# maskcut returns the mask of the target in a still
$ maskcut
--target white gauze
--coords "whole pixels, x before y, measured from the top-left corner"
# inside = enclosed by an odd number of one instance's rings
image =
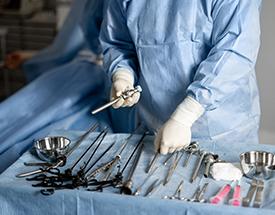
[[[231,181],[236,181],[241,179],[243,175],[241,170],[237,167],[230,163],[222,162],[217,162],[219,163],[214,163],[211,167],[210,173],[213,178],[214,179],[218,181],[220,180]]]

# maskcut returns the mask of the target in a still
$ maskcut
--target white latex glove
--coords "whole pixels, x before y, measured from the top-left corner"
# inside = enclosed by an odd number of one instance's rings
[[[112,100],[120,96],[124,91],[134,89],[134,78],[131,72],[126,69],[125,69],[119,68],[121,69],[116,70],[112,77],[112,82],[113,82],[111,90],[111,97],[110,99]],[[123,99],[121,99],[112,106],[115,108],[126,107],[130,107],[137,103],[139,101],[140,97],[140,93],[136,93],[132,96],[125,100]]]
[[[157,134],[155,141],[155,150],[160,152],[162,154],[173,153],[174,151],[178,151],[190,144],[191,140],[191,129],[192,125],[204,112],[204,108],[193,98],[188,96],[177,108],[170,118],[162,127]]]

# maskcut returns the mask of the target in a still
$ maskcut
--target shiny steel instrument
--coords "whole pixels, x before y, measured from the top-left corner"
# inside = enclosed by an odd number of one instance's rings
[[[118,97],[104,105],[92,111],[92,114],[95,114],[102,111],[111,106],[117,102],[121,99],[124,99],[125,100],[131,97],[136,93],[141,93],[142,91],[142,89],[139,85],[137,86],[133,89],[128,90],[122,93],[122,95]]]

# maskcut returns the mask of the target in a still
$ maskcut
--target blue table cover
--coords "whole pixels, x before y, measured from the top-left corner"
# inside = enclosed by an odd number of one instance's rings
[[[117,190],[111,189],[100,192],[91,192],[84,189],[72,190],[58,190],[51,196],[43,196],[40,192],[40,188],[33,188],[31,182],[15,177],[16,174],[34,169],[36,167],[27,167],[22,163],[27,162],[39,161],[29,150],[3,173],[0,176],[0,214],[7,214],[11,215],[16,214],[56,214],[60,215],[77,214],[99,214],[103,215],[128,214],[189,214],[247,214],[251,215],[258,214],[275,214],[275,179],[265,180],[265,185],[262,208],[242,207],[235,207],[228,205],[228,199],[222,204],[216,205],[212,205],[208,203],[200,203],[161,199],[166,195],[173,195],[182,178],[184,182],[182,197],[191,198],[198,186],[202,186],[206,182],[210,182],[204,197],[207,199],[216,194],[221,187],[228,182],[222,181],[215,181],[211,178],[205,179],[200,171],[199,178],[191,184],[189,180],[198,157],[193,156],[188,166],[184,168],[182,166],[187,154],[184,155],[170,181],[165,187],[161,186],[159,190],[150,197],[142,197],[153,181],[157,179],[162,179],[166,176],[169,166],[161,166],[144,186],[142,190],[141,196],[132,196],[120,195]],[[201,148],[219,154],[221,159],[232,162],[239,162],[239,154],[251,150],[263,150],[275,153],[275,147],[270,145],[244,145],[232,143],[228,139],[228,142],[216,144],[209,142],[200,143]],[[134,188],[141,184],[146,176],[145,171],[154,154],[153,145],[153,136],[147,136],[144,141],[145,145],[139,165],[134,174]],[[99,154],[105,150],[109,145],[115,141],[115,145],[99,163],[110,160],[113,156],[128,134],[108,134],[93,159],[95,160]],[[69,167],[75,158],[82,153],[95,138],[99,133],[92,133],[68,159],[67,167]],[[57,130],[50,132],[50,135],[58,135],[65,136],[71,139],[73,144],[83,132],[77,131],[67,131]],[[140,138],[140,135],[134,135],[122,155],[122,163],[124,162]],[[241,183],[242,189],[242,197],[246,196],[249,186],[250,179],[243,178]],[[157,166],[165,160],[167,156],[161,156],[157,163]],[[228,198],[233,196],[231,191]]]

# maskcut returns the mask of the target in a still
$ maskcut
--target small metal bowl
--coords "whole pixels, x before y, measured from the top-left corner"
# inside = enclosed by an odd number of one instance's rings
[[[34,144],[34,147],[39,158],[42,160],[49,162],[56,162],[58,158],[59,157],[63,155],[67,151],[71,141],[68,138],[60,136],[55,136],[57,137],[46,137],[42,139],[36,140]]]
[[[249,151],[251,152],[246,152],[241,154],[240,157],[240,162],[242,171],[245,176],[249,178],[262,178],[267,179],[268,175],[267,177],[266,171],[268,168],[274,164],[274,154],[269,152],[261,151]]]

